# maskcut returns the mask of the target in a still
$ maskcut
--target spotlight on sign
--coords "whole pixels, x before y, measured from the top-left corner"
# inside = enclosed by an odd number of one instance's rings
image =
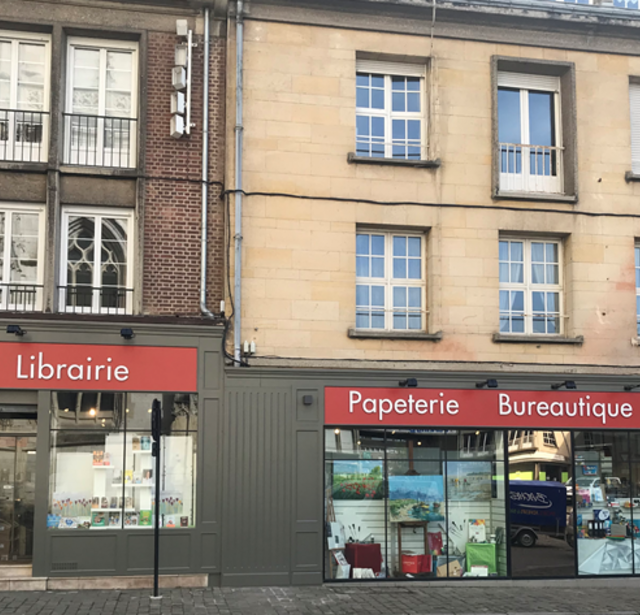
[[[559,383],[555,383],[551,385],[551,389],[556,390],[560,389],[560,388],[564,387],[568,390],[573,390],[577,389],[577,387],[575,381],[570,380],[566,380],[566,381]]]
[[[11,334],[13,334],[17,336],[23,336],[26,332],[26,330],[24,330],[18,325],[8,325],[6,329],[6,333]]]
[[[399,386],[404,387],[410,387],[412,388],[417,387],[418,384],[417,379],[413,378],[409,378],[399,381]]]
[[[484,388],[485,386],[489,388],[497,388],[498,386],[498,381],[495,379],[487,379],[487,380],[480,382],[476,382],[476,388]]]
[[[640,388],[640,384],[637,384],[633,385],[624,385],[624,387],[623,387],[625,391],[629,391],[633,390],[637,388]]]

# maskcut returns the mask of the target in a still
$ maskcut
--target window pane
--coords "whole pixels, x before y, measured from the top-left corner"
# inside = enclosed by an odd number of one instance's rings
[[[408,256],[421,256],[421,239],[418,237],[408,237]]]
[[[409,303],[409,307],[416,308],[421,308],[421,304],[422,290],[419,288],[409,288],[408,291]]]
[[[356,106],[366,108],[370,106],[369,90],[365,88],[358,87],[356,90]]]
[[[421,261],[418,259],[408,259],[408,279],[421,279]]]
[[[370,272],[369,271],[369,259],[365,257],[358,256],[356,259],[356,277],[368,277]]]
[[[402,92],[393,92],[392,97],[392,110],[395,112],[403,112],[406,110],[405,99],[405,94]]]
[[[371,235],[371,253],[374,255],[379,255],[384,256],[384,236],[380,235]]]
[[[419,93],[407,93],[407,112],[420,112],[420,97]]]
[[[554,93],[550,92],[529,92],[529,140],[531,144],[549,146],[555,145],[554,115],[553,106]]]
[[[371,108],[376,109],[384,109],[384,90],[380,89],[372,89],[371,94]]]
[[[356,234],[356,254],[362,255],[365,254],[369,254],[369,248],[370,236],[367,234]]]
[[[544,265],[536,264],[532,264],[532,284],[544,284]]]
[[[371,286],[371,305],[377,307],[384,307],[384,287],[380,286]]]
[[[539,242],[531,242],[531,249],[532,261],[537,262],[544,262],[544,244]]]
[[[516,261],[523,262],[524,256],[523,242],[513,241],[511,243],[510,241],[511,259],[512,261]]]
[[[406,256],[407,252],[406,237],[394,236],[393,239],[393,256]]]
[[[384,277],[384,258],[377,258],[375,257],[371,259],[371,277],[380,278]]]
[[[393,287],[393,308],[403,308],[407,307],[407,292],[405,287]]]
[[[393,258],[393,277],[397,279],[403,279],[407,277],[407,260],[403,258]]]
[[[521,133],[520,94],[519,90],[512,90],[499,87],[498,92],[499,140],[501,143],[522,144]]]
[[[369,306],[369,286],[361,285],[356,285],[356,306]]]
[[[511,277],[510,281],[513,283],[523,283],[523,275],[524,269],[523,264],[511,264]]]
[[[520,291],[511,291],[511,309],[515,311],[524,311],[524,293]]]
[[[509,242],[507,241],[499,241],[499,259],[500,261],[504,261],[509,260]]]
[[[558,244],[554,243],[546,243],[545,245],[546,257],[546,261],[550,263],[558,263]]]

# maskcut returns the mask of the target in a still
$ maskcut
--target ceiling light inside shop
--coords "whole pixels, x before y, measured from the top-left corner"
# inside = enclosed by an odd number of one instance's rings
[[[65,408],[64,411],[65,412],[69,412],[69,408]]]
[[[336,435],[340,434],[340,429],[338,428],[337,427],[334,431],[334,432]]]
[[[96,415],[96,410],[95,408],[91,408],[89,411],[89,415],[93,417],[94,416]]]

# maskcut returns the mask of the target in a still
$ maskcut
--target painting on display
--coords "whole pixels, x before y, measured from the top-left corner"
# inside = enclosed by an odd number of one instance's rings
[[[444,484],[442,475],[428,476],[414,475],[406,476],[389,476],[389,501],[390,521],[395,522],[422,521],[439,521],[444,520]]]
[[[334,500],[379,500],[383,498],[383,483],[382,460],[342,460],[333,462],[332,493]]]
[[[449,501],[480,501],[489,500],[492,496],[492,466],[491,462],[468,461],[454,461],[446,463],[447,471],[447,492]]]

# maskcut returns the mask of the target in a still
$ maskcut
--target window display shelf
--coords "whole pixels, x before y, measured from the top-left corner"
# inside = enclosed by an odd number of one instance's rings
[[[123,510],[120,508],[92,508],[92,512],[120,512]],[[124,511],[127,512],[136,512],[136,508],[125,508]]]
[[[135,488],[144,487],[152,487],[155,485],[152,483],[148,483],[146,484],[124,484],[125,488],[131,487]]]
[[[106,466],[102,465],[104,466],[93,466],[91,467],[95,470],[106,470],[119,469],[115,467],[117,466]]]
[[[153,450],[149,449],[145,449],[147,450],[135,450],[131,451],[133,455],[138,454],[151,454]]]

